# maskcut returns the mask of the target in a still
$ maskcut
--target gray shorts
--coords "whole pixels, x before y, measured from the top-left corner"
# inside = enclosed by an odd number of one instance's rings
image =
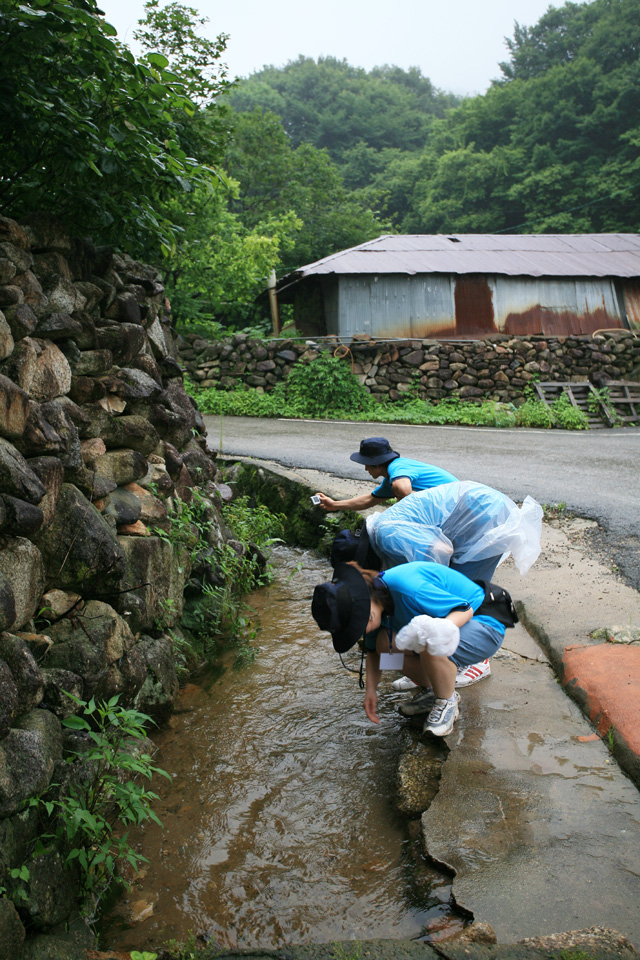
[[[472,619],[460,628],[460,642],[455,652],[449,658],[459,668],[474,664],[493,656],[502,644],[505,635],[482,621]]]

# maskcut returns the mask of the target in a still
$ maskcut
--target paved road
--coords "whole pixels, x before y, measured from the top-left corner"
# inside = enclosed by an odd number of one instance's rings
[[[226,454],[276,460],[286,466],[319,469],[343,478],[366,479],[364,468],[348,459],[363,437],[383,434],[402,455],[437,464],[462,479],[471,479],[494,486],[520,502],[528,494],[544,504],[565,503],[570,511],[599,521],[605,533],[605,545],[624,577],[640,590],[640,428],[583,432],[370,424],[237,418],[206,417],[210,445]]]

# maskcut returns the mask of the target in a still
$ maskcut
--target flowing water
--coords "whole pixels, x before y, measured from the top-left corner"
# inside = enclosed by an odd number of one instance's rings
[[[248,598],[260,624],[257,659],[240,670],[230,668],[188,684],[167,727],[153,736],[158,749],[154,762],[172,775],[171,785],[156,777],[153,786],[162,796],[155,808],[165,829],[149,823],[134,840],[149,861],[107,921],[101,938],[104,946],[113,949],[151,949],[170,939],[183,941],[191,934],[222,945],[271,948],[289,944],[353,939],[412,938],[462,926],[449,904],[449,883],[421,858],[417,826],[404,820],[395,810],[395,776],[403,728],[389,696],[381,697],[380,726],[371,725],[364,713],[357,675],[344,670],[327,634],[320,635],[309,611],[313,586],[331,575],[328,565],[313,554],[279,547],[274,556],[279,578]],[[352,654],[349,665],[357,668],[360,657]]]

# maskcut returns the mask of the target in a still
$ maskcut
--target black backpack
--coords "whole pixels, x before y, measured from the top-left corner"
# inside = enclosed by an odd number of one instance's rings
[[[510,595],[505,589],[494,583],[477,580],[475,582],[484,590],[485,596],[481,606],[475,611],[474,615],[490,616],[508,628],[515,626],[519,619]]]

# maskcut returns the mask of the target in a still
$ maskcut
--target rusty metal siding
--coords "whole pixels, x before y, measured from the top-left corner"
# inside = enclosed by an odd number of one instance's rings
[[[513,278],[500,276],[490,278],[494,290],[495,322],[496,328],[501,332],[514,335],[524,335],[536,333],[552,336],[587,333],[603,328],[619,328],[623,326],[614,285],[610,278],[590,281],[580,279],[552,279]]]
[[[624,305],[630,329],[640,333],[640,281],[628,280],[625,281],[622,289]]]
[[[338,319],[327,330],[349,340],[356,334],[367,334],[375,338],[479,337],[498,332],[514,335],[546,334],[550,336],[593,332],[603,328],[619,328],[624,326],[613,280],[597,280],[488,276],[405,275],[341,276],[335,298]],[[625,300],[630,303],[629,316],[635,306],[636,315],[640,316],[640,288],[636,288],[635,300],[625,293]]]
[[[339,336],[347,338],[364,333],[376,338],[422,338],[453,333],[455,313],[451,277],[427,276],[414,277],[399,275],[340,277],[340,307]]]

